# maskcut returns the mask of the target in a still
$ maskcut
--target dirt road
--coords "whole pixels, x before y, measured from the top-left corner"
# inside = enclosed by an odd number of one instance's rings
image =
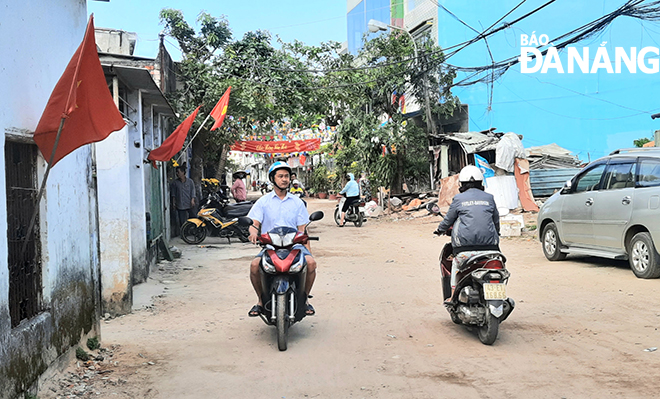
[[[324,209],[326,217],[309,228],[322,239],[312,247],[319,266],[312,302],[318,313],[291,327],[288,351],[278,352],[274,328],[245,315],[256,299],[248,279],[248,263],[258,250],[252,245],[208,240],[203,248],[174,243],[184,250],[182,259],[151,275],[154,280],[140,290],[148,292],[150,287],[164,292],[154,305],[103,323],[102,346],[114,349],[112,360],[103,367],[114,371],[88,380],[89,398],[615,398],[655,398],[660,374],[660,353],[643,349],[660,346],[660,280],[637,280],[624,262],[585,258],[552,263],[545,261],[538,241],[528,238],[503,239],[502,246],[512,275],[507,293],[518,302],[515,311],[500,328],[500,335],[494,346],[482,346],[475,334],[453,324],[441,303],[437,256],[446,239],[431,236],[439,218],[429,217],[407,220],[371,220],[361,228],[337,228],[331,218],[334,203],[327,200],[310,200],[310,210]]]

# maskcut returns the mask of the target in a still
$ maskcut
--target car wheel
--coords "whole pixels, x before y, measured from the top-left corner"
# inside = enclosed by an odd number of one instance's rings
[[[639,278],[649,279],[660,277],[660,263],[658,265],[659,257],[653,242],[651,236],[648,232],[639,232],[632,239],[629,246],[629,263],[634,274]]]
[[[560,251],[561,242],[557,230],[555,223],[550,223],[543,229],[542,241],[543,251],[546,258],[551,261],[556,261],[565,259],[566,255]]]

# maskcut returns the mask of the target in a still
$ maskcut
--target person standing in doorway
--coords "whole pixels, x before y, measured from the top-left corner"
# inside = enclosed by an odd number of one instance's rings
[[[176,169],[177,178],[172,182],[171,189],[171,195],[174,202],[174,207],[176,208],[179,221],[179,226],[180,228],[187,219],[195,217],[196,199],[195,189],[193,181],[186,177],[186,171],[184,166],[178,166]]]
[[[232,195],[237,203],[242,202],[247,200],[247,196],[246,187],[242,179],[243,174],[238,172],[233,174],[234,181],[231,190]]]

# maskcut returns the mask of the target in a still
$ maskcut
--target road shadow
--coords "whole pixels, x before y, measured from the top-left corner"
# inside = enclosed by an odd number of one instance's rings
[[[629,262],[626,260],[618,260],[591,256],[569,255],[565,260],[573,262],[586,266],[601,267],[605,267],[614,268],[622,270],[629,270],[630,268]]]

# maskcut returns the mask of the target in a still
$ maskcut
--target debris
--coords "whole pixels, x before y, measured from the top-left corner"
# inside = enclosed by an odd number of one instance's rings
[[[390,338],[396,339],[396,336],[394,335],[388,334],[387,336]]]
[[[657,350],[657,347],[652,347],[644,349],[645,352],[653,352]]]
[[[174,258],[181,258],[182,253],[180,249],[179,250],[176,246],[172,246],[169,248]]]

